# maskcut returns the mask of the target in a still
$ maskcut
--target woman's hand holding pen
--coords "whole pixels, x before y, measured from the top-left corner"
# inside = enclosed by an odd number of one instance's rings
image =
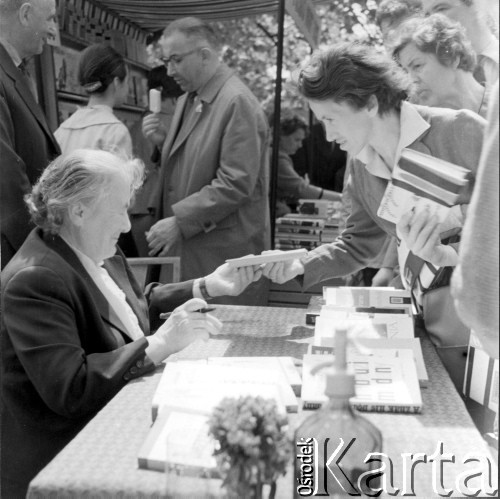
[[[174,310],[163,325],[158,329],[156,333],[148,338],[149,345],[146,350],[146,354],[156,363],[163,361],[168,356],[181,350],[193,342],[199,339],[208,339],[211,334],[215,335],[219,333],[222,327],[222,323],[215,317],[209,313],[205,313],[202,309],[206,308],[207,304],[204,300],[197,298],[193,298]]]

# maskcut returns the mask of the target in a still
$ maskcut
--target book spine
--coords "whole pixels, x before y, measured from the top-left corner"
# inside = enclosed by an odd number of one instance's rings
[[[359,411],[362,412],[384,412],[406,414],[414,414],[421,413],[421,405],[400,405],[380,404],[376,404],[358,403],[352,400],[351,405]]]
[[[314,410],[319,409],[322,405],[322,403],[321,402],[303,401],[303,410]]]
[[[398,406],[400,405],[377,404],[371,404],[351,402],[352,407],[361,412],[400,413],[398,414],[416,414],[421,413],[421,406],[417,405],[406,405]],[[316,410],[323,406],[321,402],[303,400],[303,410]]]

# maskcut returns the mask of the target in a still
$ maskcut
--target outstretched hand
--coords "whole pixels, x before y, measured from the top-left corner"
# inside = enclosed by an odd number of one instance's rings
[[[217,268],[214,272],[206,276],[205,281],[208,293],[211,297],[226,296],[236,296],[240,294],[253,282],[259,280],[262,275],[262,271],[259,266],[247,266],[238,268],[234,268],[225,263]]]
[[[261,267],[263,275],[276,283],[281,284],[290,280],[297,276],[304,273],[304,266],[300,259],[289,260],[280,262],[268,263]],[[283,253],[279,250],[274,250],[272,251],[265,251],[263,254]]]

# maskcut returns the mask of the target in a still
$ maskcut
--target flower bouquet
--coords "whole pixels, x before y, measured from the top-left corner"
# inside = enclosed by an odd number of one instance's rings
[[[287,465],[292,453],[291,441],[287,433],[288,420],[286,415],[280,414],[274,401],[260,397],[247,396],[236,399],[225,397],[214,410],[209,421],[209,432],[216,440],[215,455],[228,497],[260,499],[262,496],[264,483],[270,485],[269,499],[274,498],[276,490],[276,480],[280,474],[285,474]]]

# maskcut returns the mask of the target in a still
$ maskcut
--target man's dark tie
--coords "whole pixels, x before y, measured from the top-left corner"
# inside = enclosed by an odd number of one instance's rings
[[[185,105],[179,126],[177,130],[177,134],[187,121],[190,115],[197,93],[195,92],[189,92],[186,99]]]
[[[36,100],[38,101],[38,97],[36,87],[34,82],[28,69],[25,61],[24,60],[19,64],[18,68],[21,72],[25,78],[25,80],[27,84],[35,99]]]
[[[195,92],[190,92],[187,97],[183,115],[183,122],[187,119],[191,112],[197,93]]]

